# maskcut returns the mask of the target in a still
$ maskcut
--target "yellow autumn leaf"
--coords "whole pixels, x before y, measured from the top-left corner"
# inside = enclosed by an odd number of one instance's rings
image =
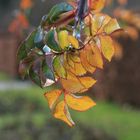
[[[96,104],[92,99],[87,96],[76,96],[72,94],[66,94],[65,97],[66,102],[69,107],[75,110],[80,111],[85,111],[96,105]]]
[[[75,56],[75,54],[73,54],[73,56],[70,54],[65,54],[68,56],[65,56],[66,60],[65,58],[64,66],[65,68],[73,73],[77,76],[80,76],[85,74],[86,72],[86,71],[82,64],[81,63],[80,56]]]
[[[105,33],[110,34],[114,32],[115,31],[120,29],[120,27],[116,19],[110,19],[110,20],[104,27],[104,31]]]
[[[86,50],[85,49],[85,48],[80,51],[80,56],[81,62],[83,66],[88,72],[93,73],[96,69],[96,68],[89,64],[88,60],[87,59],[87,55],[88,55]]]
[[[96,80],[90,77],[80,77],[79,79],[81,83],[84,87],[85,88],[77,93],[84,93],[85,92],[96,83]]]
[[[53,108],[56,102],[62,93],[62,91],[60,90],[53,90],[48,92],[47,91],[44,95],[45,97],[48,101],[48,102],[50,109],[54,109]]]
[[[71,118],[70,114],[68,110],[67,106],[64,101],[62,101],[58,103],[55,108],[53,114],[54,117],[65,122],[66,123],[71,127],[75,125],[75,124]]]
[[[68,55],[71,60],[76,63],[80,63],[81,62],[79,53],[77,52],[73,52],[75,53],[69,53]]]
[[[95,66],[93,67],[101,68],[102,70],[103,66],[103,61],[100,50],[99,49],[95,44],[87,44],[86,49],[88,56],[87,54],[87,59],[90,65]]]
[[[74,36],[70,35],[69,34],[68,39],[69,43],[75,48],[77,48],[75,49],[79,48],[79,42],[78,41]]]
[[[81,84],[79,80],[75,75],[70,72],[67,71],[67,79],[62,79],[61,77],[60,81],[62,85],[65,90],[72,93],[76,93],[80,91],[85,89],[85,87]]]
[[[105,4],[105,0],[89,0],[89,5],[90,9],[94,11],[94,12],[98,12],[102,10],[103,9]]]
[[[68,31],[64,30],[62,32],[61,30],[58,34],[58,38],[59,44],[62,49],[64,49],[69,46],[68,35]]]
[[[114,54],[114,46],[113,41],[110,36],[100,36],[99,39],[100,37],[101,49],[101,50],[105,58],[109,61],[111,61],[112,58]]]
[[[102,33],[105,25],[110,21],[111,17],[107,16],[109,15],[99,13],[97,15],[96,13],[93,17],[92,15],[91,22],[91,27],[92,35],[94,35]]]
[[[90,77],[80,77],[79,79],[82,84],[82,86],[83,84],[85,88],[88,89],[93,86],[96,82],[96,80]]]

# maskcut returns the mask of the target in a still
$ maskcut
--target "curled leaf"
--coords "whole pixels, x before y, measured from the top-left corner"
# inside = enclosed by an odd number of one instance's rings
[[[48,102],[50,109],[54,109],[53,108],[55,105],[58,99],[62,93],[62,91],[60,90],[54,90],[47,92],[44,94],[45,98],[49,101]]]
[[[64,101],[62,101],[58,103],[55,108],[53,114],[54,117],[63,121],[69,125],[71,128],[74,124],[75,126],[75,124],[71,118],[70,114],[68,110],[67,106]]]

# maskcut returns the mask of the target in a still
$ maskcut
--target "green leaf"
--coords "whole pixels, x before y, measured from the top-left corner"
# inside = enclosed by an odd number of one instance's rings
[[[35,47],[34,40],[34,38],[36,34],[36,30],[34,31],[27,37],[25,41],[20,44],[22,45],[20,45],[18,50],[17,53],[17,58],[18,62],[22,60],[27,57],[28,53],[32,50],[31,49]]]
[[[44,34],[43,30],[39,27],[35,35],[34,40],[35,46],[38,48],[42,48],[44,45],[43,41],[44,35]]]
[[[25,41],[26,42],[25,45],[26,43],[26,48],[27,52],[30,52],[33,47],[34,49],[35,45],[34,40],[37,30],[34,30],[27,38]]]
[[[55,19],[59,19],[57,18],[61,15],[60,14],[70,11],[72,11],[74,9],[73,6],[65,2],[62,2],[62,3],[55,5],[51,10],[48,15],[48,16],[47,20],[49,24],[53,23],[57,20]]]
[[[30,52],[32,53],[29,53],[27,57],[20,61],[19,66],[19,70],[18,68],[19,72],[19,73],[22,79],[26,78],[25,77],[28,73],[29,69],[32,64],[37,58],[38,57],[37,54]]]
[[[54,70],[58,76],[62,78],[66,78],[67,76],[66,70],[65,69],[63,65],[64,65],[63,62],[64,61],[62,56],[56,56],[55,58],[54,56],[53,62],[53,66]]]
[[[54,75],[52,71],[49,67],[46,62],[46,60],[44,60],[42,64],[42,71],[46,77],[47,78],[55,81],[55,79]]]
[[[38,61],[34,61],[29,70],[29,76],[33,82],[42,88],[42,86],[40,76],[40,74],[41,62],[39,59]]]
[[[40,74],[41,79],[42,83],[43,88],[44,87],[52,85],[55,81],[55,77],[53,71],[51,70],[46,62],[45,58],[42,63],[42,66]]]
[[[46,34],[45,38],[45,42],[48,46],[49,48],[55,51],[60,52],[62,50],[59,46],[56,40],[57,36],[57,34],[55,30],[51,30]]]
[[[44,15],[41,20],[41,24],[40,22],[41,27],[43,27],[48,19],[48,15]]]
[[[27,57],[27,53],[26,48],[25,41],[19,46],[17,54],[17,58],[18,62],[19,62],[25,58]]]

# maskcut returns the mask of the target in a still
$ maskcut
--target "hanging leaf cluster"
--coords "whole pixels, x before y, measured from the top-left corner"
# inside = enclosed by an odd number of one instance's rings
[[[96,69],[103,69],[104,59],[111,61],[114,54],[114,45],[111,34],[121,29],[116,19],[112,18],[109,16],[100,12],[100,10],[104,7],[105,1],[103,0],[82,0],[78,2],[63,2],[58,4],[53,7],[47,15],[43,16],[39,26],[33,31],[21,45],[18,50],[17,58],[19,63],[19,72],[24,79],[28,75],[32,81],[38,85],[43,88],[48,87],[52,85],[61,85],[58,88],[47,91],[44,95],[48,102],[50,108],[54,117],[61,120],[65,122],[70,126],[73,126],[74,124],[69,112],[69,108],[79,111],[84,111],[96,105],[96,104],[90,97],[81,95],[85,92],[96,83],[96,80],[90,76],[86,76],[94,73]]]

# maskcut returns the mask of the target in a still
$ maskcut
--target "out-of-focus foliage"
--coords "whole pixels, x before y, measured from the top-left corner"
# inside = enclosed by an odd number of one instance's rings
[[[10,89],[5,91],[1,91],[0,98],[0,139],[10,140],[8,139],[17,140],[42,140],[47,139],[55,140],[58,138],[72,140],[88,140],[93,139],[98,140],[96,139],[103,140],[125,140],[123,139],[131,140],[135,139],[137,140],[140,136],[139,132],[140,130],[140,125],[138,122],[140,115],[140,111],[135,109],[130,106],[122,106],[112,103],[102,102],[98,102],[96,109],[92,109],[83,113],[79,115],[77,112],[73,111],[73,119],[78,120],[77,124],[74,128],[70,129],[65,125],[61,122],[55,121],[57,120],[52,119],[49,110],[45,107],[47,107],[46,101],[41,94],[37,94],[43,92],[42,89],[33,86],[33,87],[27,89],[21,90],[12,90]],[[124,125],[124,121],[126,124],[128,125]]]
[[[118,6],[114,7],[113,8],[112,15],[117,18],[120,25],[125,31],[126,32],[118,32],[114,34],[113,35],[114,38],[116,43],[115,47],[116,49],[115,54],[115,58],[117,59],[121,59],[123,56],[123,48],[122,44],[121,44],[116,40],[120,37],[124,38],[124,39],[128,37],[132,39],[134,41],[135,41],[139,38],[140,24],[140,16],[139,11],[135,11],[130,9],[127,9],[126,6],[128,2],[128,0],[110,0],[106,0],[106,4],[105,2],[106,7],[110,6],[110,7],[117,1],[118,5],[116,4]]]
[[[116,19],[112,18],[106,14],[100,13],[105,4],[105,0],[92,0],[84,1],[82,0],[78,2],[63,2],[53,6],[49,13],[47,15],[43,16],[40,24],[37,29],[34,30],[21,45],[18,50],[17,58],[19,63],[19,71],[23,78],[28,75],[32,81],[42,88],[50,86],[54,84],[60,83],[58,89],[54,89],[50,91],[48,91],[44,94],[48,102],[53,115],[56,118],[62,120],[68,124],[69,126],[73,126],[74,124],[69,112],[68,107],[72,109],[80,111],[84,111],[96,105],[96,104],[90,97],[81,95],[96,83],[95,79],[85,74],[94,73],[97,68],[103,69],[104,60],[111,61],[115,51],[114,42],[112,38],[112,34],[113,34],[121,29]],[[21,7],[23,10],[29,6],[33,5],[28,3],[26,6],[25,2]],[[77,93],[82,94],[78,97]]]
[[[29,22],[28,17],[30,13],[31,8],[33,7],[33,3],[32,0],[21,0],[19,4],[19,8],[15,15],[15,17],[11,22],[8,28],[9,32],[16,34],[19,36],[22,36],[23,32],[29,28],[30,26]]]

